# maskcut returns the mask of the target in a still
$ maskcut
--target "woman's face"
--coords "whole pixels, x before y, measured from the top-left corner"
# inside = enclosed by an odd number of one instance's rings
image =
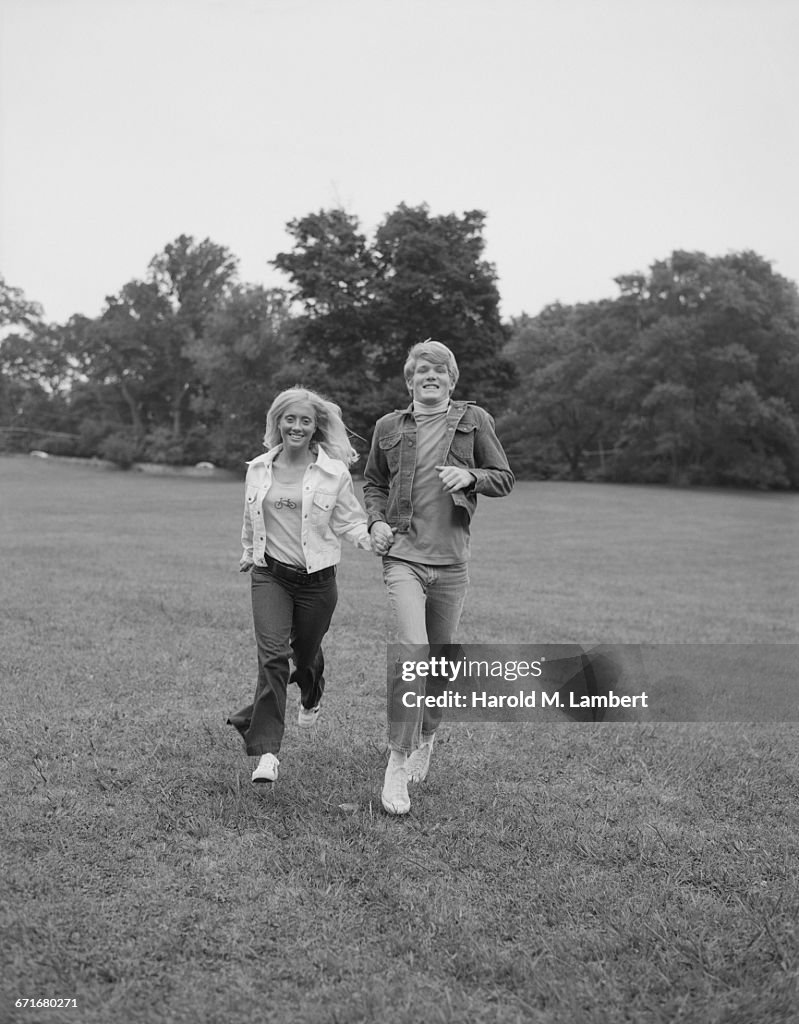
[[[290,404],[282,415],[278,423],[278,427],[284,448],[290,451],[307,450],[316,428],[316,417],[311,403],[306,401],[297,401]]]

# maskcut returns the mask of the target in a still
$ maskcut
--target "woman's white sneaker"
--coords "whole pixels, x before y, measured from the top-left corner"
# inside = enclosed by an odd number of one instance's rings
[[[307,709],[300,703],[298,715],[298,726],[301,728],[309,728],[313,726],[320,716],[321,710],[321,701],[313,708]]]
[[[259,783],[272,782],[277,781],[279,761],[275,755],[271,753],[267,753],[261,756],[257,766],[252,774],[252,783]]]

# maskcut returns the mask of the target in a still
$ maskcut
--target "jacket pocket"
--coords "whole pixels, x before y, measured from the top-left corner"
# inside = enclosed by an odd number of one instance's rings
[[[451,442],[450,450],[450,454],[457,462],[470,467],[474,467],[474,448],[475,424],[468,424],[460,423],[457,426]]]
[[[310,511],[312,519],[316,522],[323,522],[329,519],[336,501],[336,495],[331,493],[323,492],[314,492]]]
[[[378,441],[379,447],[385,456],[389,471],[393,474],[398,470],[401,448],[402,432],[395,432],[379,438]]]

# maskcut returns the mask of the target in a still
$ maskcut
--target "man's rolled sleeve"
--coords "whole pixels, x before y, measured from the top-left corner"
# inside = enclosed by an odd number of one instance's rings
[[[375,430],[364,474],[364,499],[367,515],[367,527],[370,531],[372,526],[377,521],[386,521],[386,512],[389,490],[389,481],[387,465],[386,461],[380,450],[378,443],[378,432]]]
[[[476,479],[472,489],[475,493],[495,497],[503,497],[510,493],[515,483],[515,477],[509,466],[507,458],[495,431],[494,419],[482,409],[482,414],[476,430],[474,452],[476,465],[471,469]]]

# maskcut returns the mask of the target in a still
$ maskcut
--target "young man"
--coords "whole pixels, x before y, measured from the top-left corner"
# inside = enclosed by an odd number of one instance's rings
[[[454,642],[469,581],[470,523],[479,494],[497,497],[509,494],[515,482],[489,413],[474,404],[450,399],[460,374],[453,353],[442,343],[430,339],[411,347],[403,372],[412,401],[410,407],[385,415],[376,424],[366,470],[364,494],[373,549],[383,556],[383,572],[389,604],[389,643],[401,645],[407,654],[418,658]],[[387,813],[406,814],[409,810],[408,782],[422,781],[427,775],[434,739],[442,714],[441,708],[407,708],[402,699],[408,685],[403,686],[399,672],[401,656],[388,669],[388,726],[390,753],[381,799]]]

